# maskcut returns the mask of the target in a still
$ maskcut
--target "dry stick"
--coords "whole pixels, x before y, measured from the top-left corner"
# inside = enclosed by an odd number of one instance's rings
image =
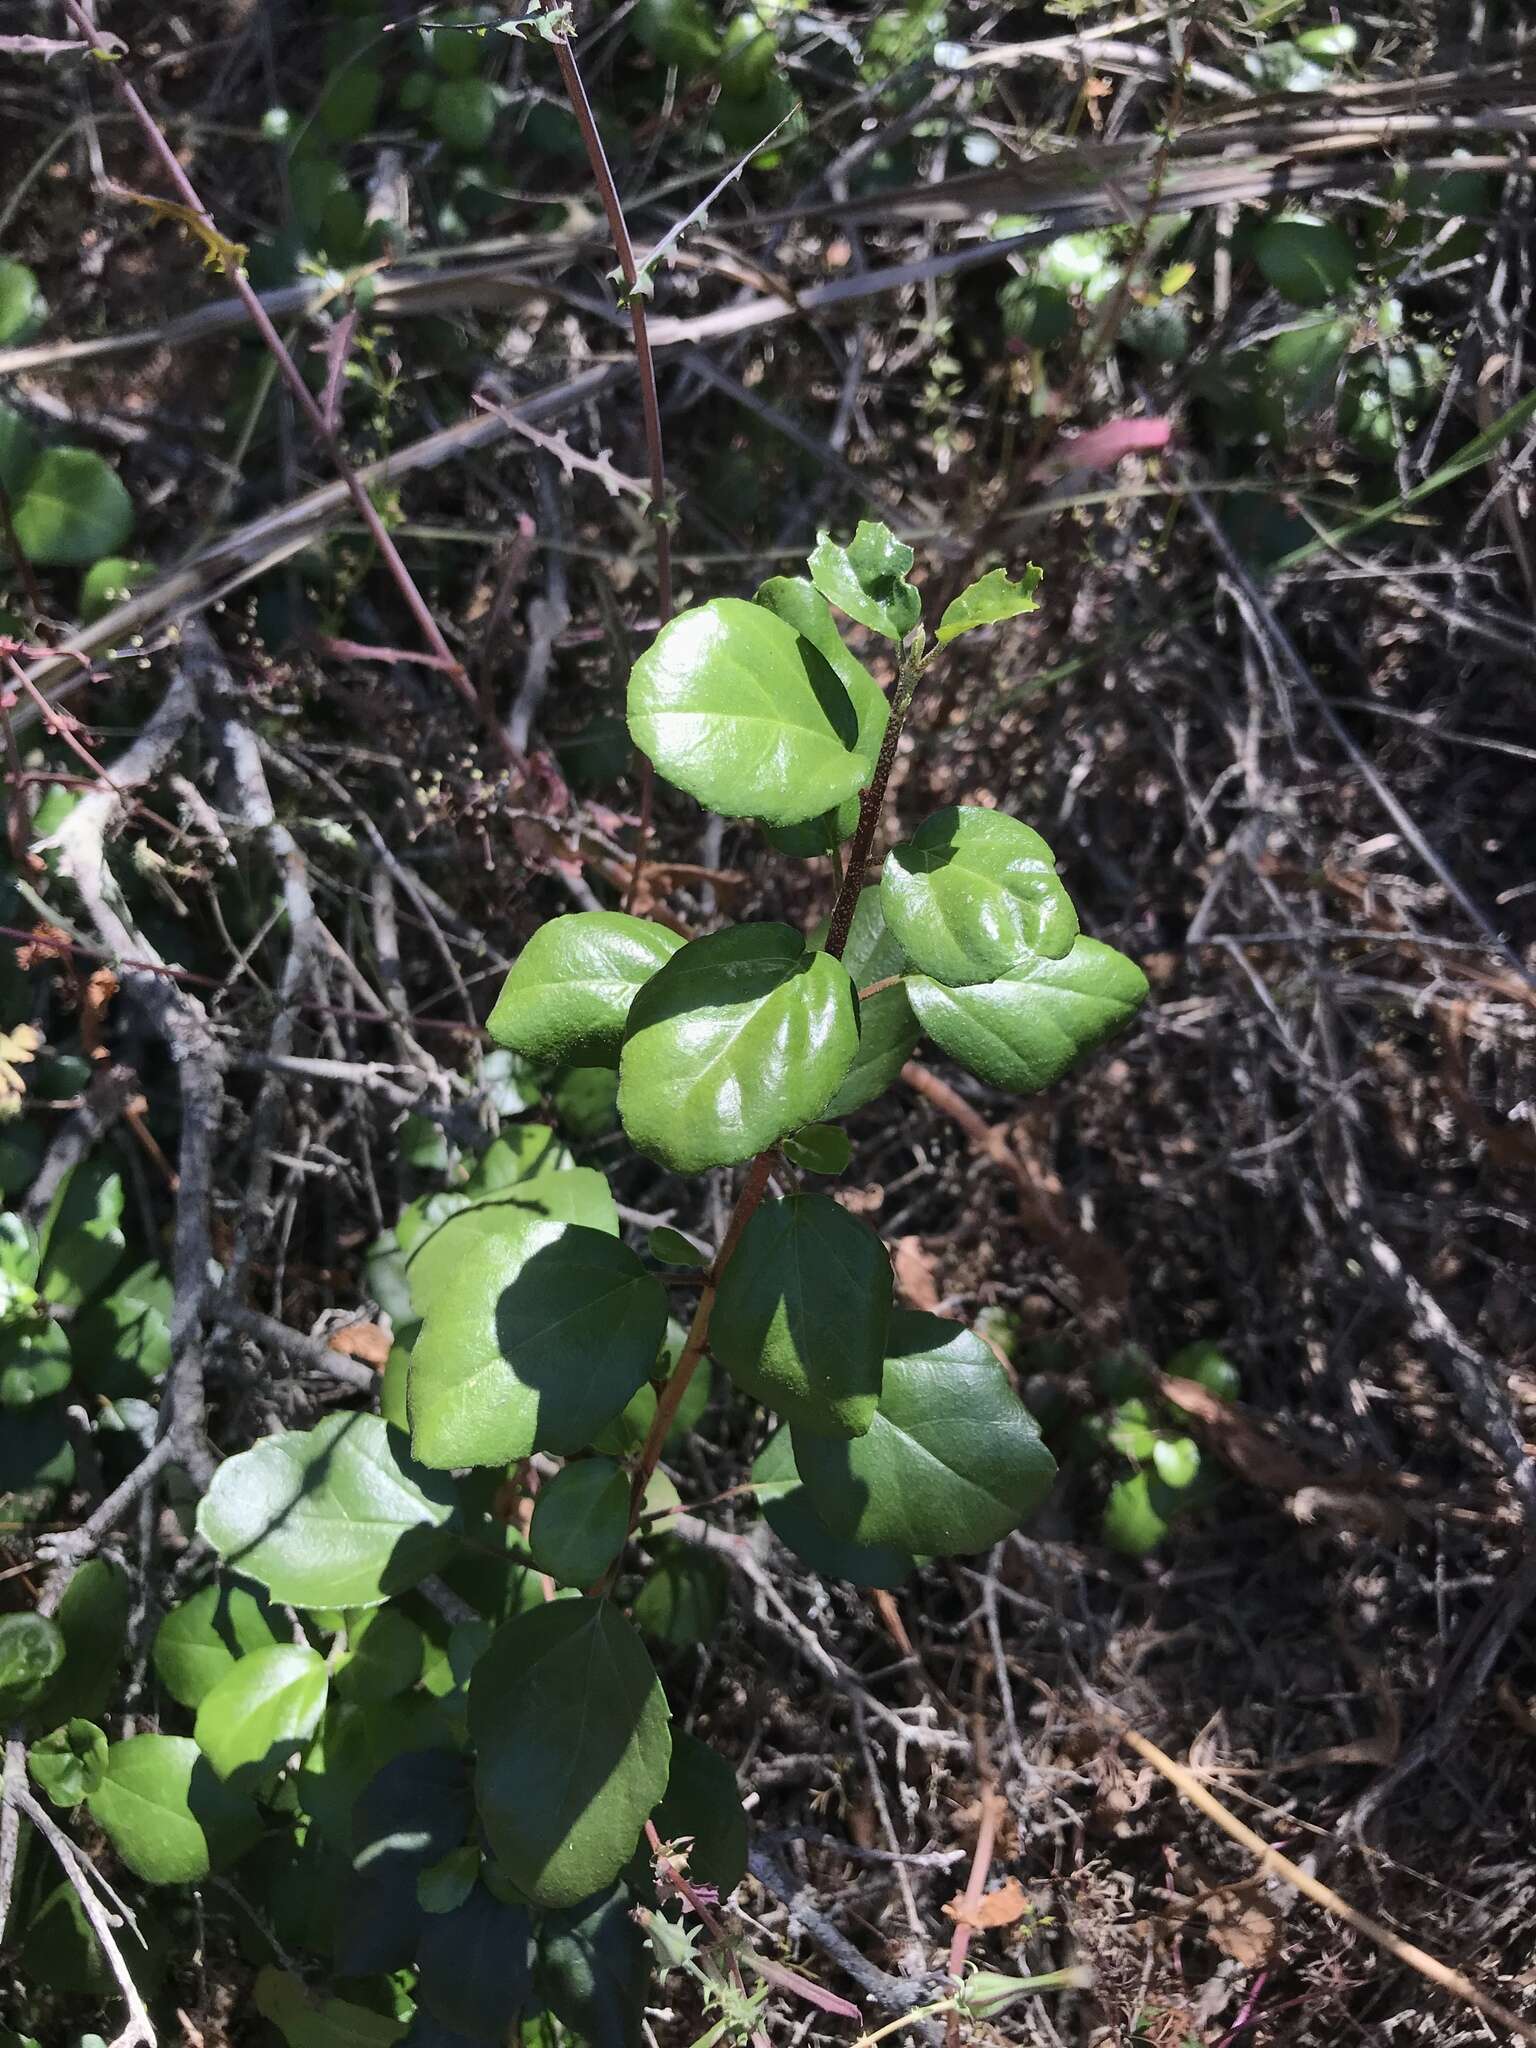
[[[260,297],[240,266],[221,258],[223,270],[351,496],[361,518],[428,645],[468,704],[480,712],[480,701],[463,666],[449,646],[376,507],[346,455],[336,431],[310,389]],[[152,113],[118,63],[107,65],[111,84],[143,130],[148,143],[187,207],[217,236],[216,224]],[[107,53],[106,44],[78,0],[63,0],[65,11],[99,56]],[[512,757],[501,729],[492,719],[489,726],[509,762]]]
[[[644,300],[636,289],[639,281],[633,246],[605,148],[569,40],[559,36],[552,43],[566,92],[583,138],[592,174],[601,198],[626,289],[641,396],[643,425],[648,457],[652,520],[655,536],[659,620],[664,626],[673,616],[671,539],[666,502],[666,477],[657,381]],[[655,773],[649,757],[641,752],[640,814],[632,873],[625,906],[632,909],[640,889],[651,831]]]
[[[1536,2028],[1497,2002],[1467,1976],[1409,1942],[1353,1906],[1325,1884],[1272,1847],[1228,1809],[1193,1774],[1136,1731],[1122,1727],[1119,1738],[1164,1776],[1181,1796],[1205,1814],[1230,1837],[1260,1859],[1259,1876],[1274,1874],[1432,1983],[1530,2043],[1536,2045]]]
[[[107,1912],[94,1890],[82,1853],[23,1784],[17,1788],[15,1803],[52,1849],[81,1905],[123,1995],[128,2015],[127,2023],[109,2048],[156,2048],[158,2035],[117,1941]]]

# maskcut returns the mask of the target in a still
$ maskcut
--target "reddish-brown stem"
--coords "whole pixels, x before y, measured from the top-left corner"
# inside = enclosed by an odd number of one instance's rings
[[[655,542],[659,621],[664,626],[673,616],[671,540],[666,494],[666,474],[657,382],[644,301],[636,291],[638,269],[618,190],[572,48],[563,38],[553,45],[565,89],[584,142],[592,175],[600,196],[626,290],[641,397],[643,429],[647,450]],[[641,752],[640,812],[636,851],[625,907],[632,907],[641,886],[652,821],[654,770],[649,758]]]
[[[238,266],[225,261],[223,271],[351,497],[370,536],[426,642],[463,697],[478,713],[483,709],[461,661],[455,656],[377,509],[346,454],[338,436],[248,278]],[[111,84],[137,122],[184,204],[217,235],[217,225],[155,118],[117,61],[105,65]],[[62,0],[66,14],[99,56],[109,51],[79,0]],[[489,728],[502,752],[512,761],[511,748],[498,722],[492,719]]]
[[[839,959],[846,947],[905,720],[924,662],[919,635],[903,647],[887,723],[873,777],[861,795],[859,817],[831,917],[826,952]]]
[[[1006,1809],[1004,1800],[990,1783],[984,1783],[981,1790],[979,1827],[969,1877],[949,1951],[948,1974],[959,1982],[974,1929],[974,1917],[983,1897],[1001,1821]],[[946,2048],[954,2048],[959,2038],[959,2011],[951,2011],[946,2024]]]

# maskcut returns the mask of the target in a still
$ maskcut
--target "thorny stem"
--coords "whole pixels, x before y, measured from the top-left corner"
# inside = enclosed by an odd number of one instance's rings
[[[656,373],[643,298],[636,292],[638,269],[622,205],[598,126],[570,42],[561,36],[552,43],[562,80],[584,142],[592,175],[599,192],[625,287],[634,343],[648,460],[652,520],[655,536],[659,621],[664,626],[673,616],[671,537],[666,504],[666,474]],[[650,758],[641,752],[640,814],[634,861],[625,906],[632,909],[640,888],[651,830],[654,772]]]
[[[349,493],[372,540],[432,652],[467,703],[479,713],[483,708],[462,663],[451,649],[371,497],[352,466],[339,439],[244,270],[226,261],[222,269]],[[150,146],[186,206],[216,233],[216,224],[156,119],[118,63],[106,65],[112,86],[141,127]],[[110,51],[79,0],[63,0],[64,11],[99,56]],[[496,719],[488,725],[510,765],[516,761]]]
[[[722,1242],[708,1272],[682,1353],[663,1389],[634,1474],[630,1505],[630,1534],[638,1523],[646,1490],[679,1408],[706,1349],[711,1318],[723,1274],[767,1188],[774,1155],[771,1150],[758,1155],[737,1198]],[[902,646],[897,681],[892,696],[885,733],[871,780],[861,796],[859,819],[831,916],[826,953],[840,960],[848,937],[905,721],[918,680],[926,664],[920,629]]]

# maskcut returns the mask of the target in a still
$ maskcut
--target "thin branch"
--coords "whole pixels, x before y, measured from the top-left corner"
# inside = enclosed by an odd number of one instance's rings
[[[15,1802],[55,1854],[82,1907],[122,1993],[127,2010],[127,2023],[108,2048],[158,2048],[156,2031],[115,1936],[112,1923],[87,1874],[82,1854],[23,1783],[16,1791]]]

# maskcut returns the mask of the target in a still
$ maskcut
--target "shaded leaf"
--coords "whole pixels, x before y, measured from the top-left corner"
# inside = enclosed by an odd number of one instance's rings
[[[244,1793],[222,1783],[190,1738],[145,1733],[110,1746],[105,1778],[88,1800],[89,1811],[108,1836],[121,1860],[148,1884],[187,1884],[199,1882],[213,1867],[233,1860],[259,1836],[261,1826],[255,1810]]]
[[[56,1622],[32,1612],[0,1614],[0,1718],[9,1721],[40,1696],[65,1659],[65,1639]]]
[[[65,1642],[64,1662],[31,1707],[29,1717],[35,1725],[45,1727],[75,1718],[94,1720],[102,1715],[115,1691],[132,1605],[132,1589],[125,1573],[104,1558],[88,1559],[74,1574],[64,1592],[54,1618]]]
[[[634,1624],[647,1635],[670,1646],[680,1648],[713,1641],[724,1619],[729,1587],[729,1569],[720,1558],[683,1542],[667,1542],[633,1603]]]
[[[567,1466],[540,1487],[529,1526],[528,1540],[536,1565],[562,1584],[585,1589],[595,1584],[622,1548],[628,1532],[630,1481],[624,1469],[612,1458],[592,1457]]]
[[[273,2026],[289,2048],[388,2048],[405,2034],[405,2022],[345,2000],[313,1994],[299,1977],[270,1965],[262,1969],[255,1980],[253,1996],[257,2011]]]
[[[693,1845],[685,1864],[690,1882],[715,1888],[725,1898],[745,1877],[748,1858],[748,1825],[732,1767],[720,1754],[692,1735],[675,1730],[667,1792],[651,1818],[663,1843],[692,1837]]]
[[[17,542],[29,560],[40,567],[82,566],[119,551],[133,529],[135,508],[117,473],[94,451],[70,446],[45,450],[32,469],[13,514]]]
[[[472,2040],[500,2044],[533,1995],[533,1922],[525,1907],[499,1902],[483,1884],[475,1884],[455,1911],[428,1914],[419,1940],[417,1998],[437,2020]]]
[[[910,1576],[916,1564],[911,1553],[891,1544],[858,1544],[835,1534],[817,1512],[796,1468],[791,1432],[786,1425],[773,1432],[751,1467],[751,1479],[765,1518],[777,1538],[817,1574],[876,1589],[895,1589]]]
[[[538,1926],[535,1971],[536,1988],[559,2020],[591,2048],[643,2048],[642,2013],[651,1973],[651,1953],[633,1914],[633,1899],[625,1889],[617,1886],[566,1911],[542,1915]]]
[[[105,1777],[108,1755],[108,1740],[100,1727],[90,1720],[75,1717],[32,1744],[26,1753],[29,1773],[53,1804],[62,1807],[76,1806],[99,1787]]]
[[[366,1783],[357,1798],[351,1815],[349,1872],[342,1889],[336,1928],[335,1959],[339,1975],[362,1976],[404,1967],[414,1960],[423,1915],[417,1890],[422,1874],[464,1844],[474,1823],[468,1760],[447,1750],[419,1749],[393,1758]]]

